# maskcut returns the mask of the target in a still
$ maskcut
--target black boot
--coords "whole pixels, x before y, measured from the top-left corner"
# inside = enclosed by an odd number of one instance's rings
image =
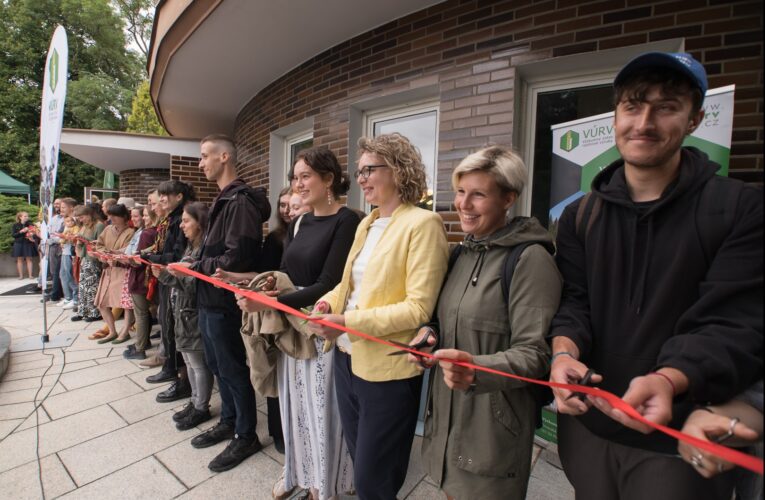
[[[181,399],[187,398],[191,396],[191,387],[187,379],[179,379],[171,385],[168,389],[157,394],[156,401],[162,403],[175,401]]]

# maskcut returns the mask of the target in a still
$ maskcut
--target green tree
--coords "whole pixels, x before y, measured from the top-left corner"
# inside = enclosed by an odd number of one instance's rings
[[[127,131],[132,132],[159,135],[167,135],[167,133],[158,120],[150,95],[149,80],[144,80],[139,86],[133,99],[131,112],[128,118],[128,124]]]
[[[14,177],[33,186],[39,185],[39,161],[38,152],[41,90],[47,51],[55,26],[61,23],[67,31],[69,48],[69,83],[64,118],[64,127],[125,130],[133,92],[142,78],[141,56],[127,49],[125,23],[109,0],[0,0],[0,129],[0,164]],[[59,158],[59,165],[56,195],[81,198],[83,186],[100,183],[103,172],[62,153]]]
[[[126,24],[126,29],[132,42],[139,50],[142,54],[145,62],[148,56],[153,20],[152,12],[153,7],[152,0],[113,0]]]

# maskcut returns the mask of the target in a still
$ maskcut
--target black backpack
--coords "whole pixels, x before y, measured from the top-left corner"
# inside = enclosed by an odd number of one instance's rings
[[[554,247],[540,242],[528,241],[512,247],[506,253],[502,269],[501,282],[501,287],[505,303],[509,300],[509,290],[515,269],[522,253],[531,245],[540,245],[552,255],[554,254]],[[549,405],[553,400],[553,395],[552,391],[549,387],[537,384],[530,384],[530,390],[535,402],[535,428],[539,429],[542,425],[542,418],[541,409],[545,406]],[[462,250],[462,244],[458,244],[450,253],[447,270],[447,278]],[[549,377],[549,372],[542,378],[546,381]]]

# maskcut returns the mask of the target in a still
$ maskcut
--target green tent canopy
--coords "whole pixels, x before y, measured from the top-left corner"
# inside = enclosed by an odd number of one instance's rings
[[[15,179],[1,170],[0,171],[0,193],[26,195],[29,202],[31,191],[30,186]]]

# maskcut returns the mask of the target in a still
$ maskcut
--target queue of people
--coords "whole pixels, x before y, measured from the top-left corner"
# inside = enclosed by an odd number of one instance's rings
[[[561,215],[556,240],[534,217],[508,217],[528,183],[526,165],[510,148],[491,144],[466,157],[452,173],[453,201],[465,239],[450,251],[441,216],[417,206],[428,188],[422,158],[410,140],[397,133],[360,138],[354,177],[372,213],[363,215],[341,204],[351,184],[334,154],[321,146],[301,151],[291,169],[291,185],[278,194],[277,221],[263,240],[263,225],[272,213],[264,189],[253,189],[236,175],[237,149],[232,138],[215,134],[202,139],[200,169],[221,190],[210,207],[196,201],[193,186],[177,180],[166,181],[132,212],[118,202],[107,208],[109,223],[100,222],[96,207],[66,204],[60,266],[79,283],[61,279],[65,300],[76,305],[75,319],[107,321],[108,333],[91,336],[100,343],[129,341],[134,322],[136,342],[127,347],[124,356],[162,368],[146,382],[173,382],[156,397],[159,403],[192,398],[173,418],[181,431],[217,417],[217,424],[190,440],[194,449],[229,443],[207,466],[216,473],[236,466],[263,447],[257,434],[256,389],[268,402],[268,431],[285,457],[282,475],[272,489],[273,498],[287,498],[299,487],[307,499],[324,500],[352,493],[363,499],[394,500],[406,477],[416,425],[425,369],[429,376],[421,454],[426,472],[449,499],[525,498],[529,480],[533,442],[540,406],[551,401],[559,414],[559,451],[564,470],[580,499],[730,499],[734,488],[742,498],[759,498],[762,485],[718,457],[675,441],[611,407],[604,399],[556,388],[549,395],[527,383],[469,368],[464,362],[523,377],[567,384],[588,382],[619,395],[650,422],[676,428],[705,440],[752,447],[762,439],[763,271],[762,267],[763,203],[759,189],[715,175],[718,165],[681,141],[701,124],[707,81],[703,67],[687,54],[647,53],[624,65],[614,83],[616,145],[622,157],[595,176],[592,192],[572,203]],[[185,275],[180,266],[258,293],[319,319],[427,353],[429,357],[398,351],[317,322],[301,322],[249,298]],[[151,317],[156,303],[162,339],[156,354],[149,358]],[[212,415],[210,401],[214,381],[221,393],[220,415]],[[124,310],[125,327],[117,334],[112,307]],[[23,214],[13,233],[26,240]],[[139,254],[150,266],[128,258]]]

